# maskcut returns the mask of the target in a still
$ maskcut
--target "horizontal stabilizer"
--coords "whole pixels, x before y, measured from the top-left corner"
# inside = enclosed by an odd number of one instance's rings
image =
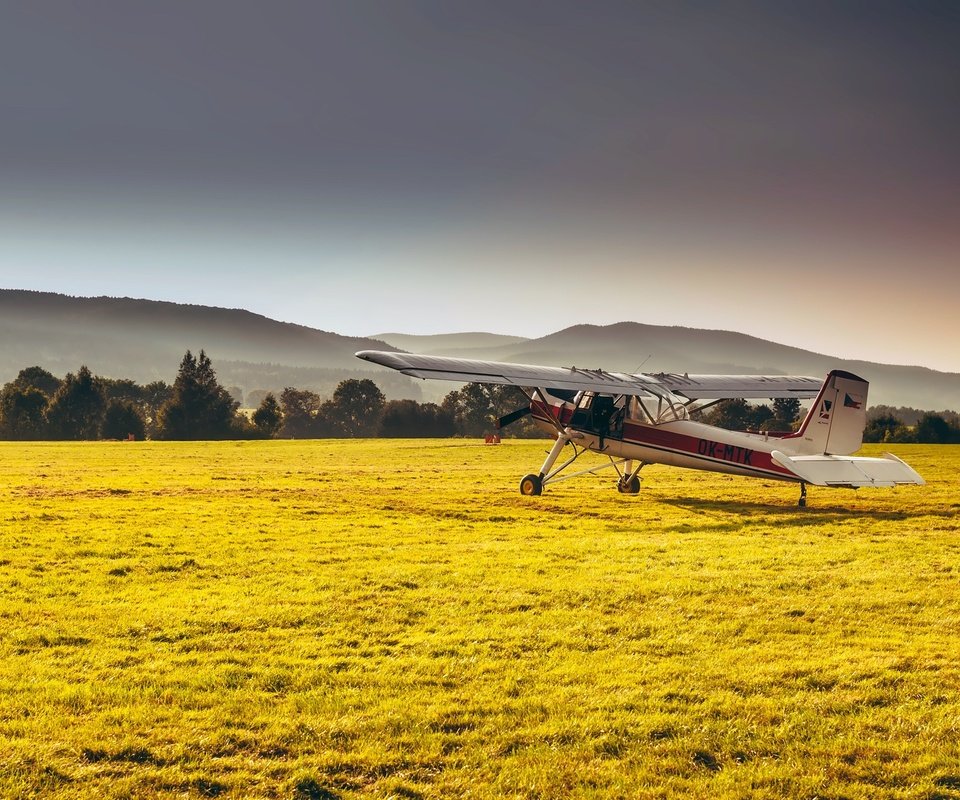
[[[904,461],[887,452],[882,458],[824,455],[789,456],[775,449],[771,455],[776,463],[792,472],[804,482],[814,485],[857,488],[862,487],[890,487],[902,484],[925,485],[925,480]]]

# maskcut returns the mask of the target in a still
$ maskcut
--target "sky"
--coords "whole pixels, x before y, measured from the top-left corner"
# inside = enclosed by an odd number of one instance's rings
[[[738,331],[832,355],[960,371],[960,4],[946,2],[508,2],[387,1],[44,2],[5,6],[0,19],[0,287],[143,298],[247,309],[273,318],[350,335],[487,331],[537,337],[578,323],[607,324],[625,320]]]

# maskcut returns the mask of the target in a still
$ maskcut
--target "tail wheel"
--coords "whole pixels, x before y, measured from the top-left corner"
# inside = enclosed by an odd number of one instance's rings
[[[629,494],[639,494],[641,482],[638,476],[635,475],[629,478],[625,476],[618,481],[617,488],[620,493]]]
[[[528,474],[521,479],[520,486],[520,494],[527,496],[537,496],[542,494],[543,489],[543,485],[541,476],[532,474]]]

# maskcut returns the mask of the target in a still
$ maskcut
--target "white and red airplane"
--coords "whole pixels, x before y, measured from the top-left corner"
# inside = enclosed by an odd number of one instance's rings
[[[632,374],[583,369],[550,367],[378,351],[360,351],[356,356],[418,378],[515,386],[524,391],[530,405],[500,419],[506,425],[529,413],[538,425],[557,437],[538,473],[524,476],[519,485],[523,495],[540,495],[546,484],[611,467],[620,475],[617,485],[621,493],[636,494],[640,488],[639,472],[645,464],[658,464],[800,483],[800,507],[806,504],[806,484],[831,487],[889,487],[901,484],[925,484],[923,478],[905,462],[888,452],[881,458],[852,456],[861,447],[866,418],[868,382],[848,372],[834,370],[823,380],[799,376]],[[725,399],[815,398],[798,431],[779,435],[731,431],[693,420],[690,413]],[[609,457],[608,464],[559,477],[586,450]],[[573,448],[573,455],[556,467],[559,456],[567,444]]]

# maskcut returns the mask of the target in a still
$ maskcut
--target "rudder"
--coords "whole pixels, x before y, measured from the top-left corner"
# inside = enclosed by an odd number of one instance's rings
[[[820,391],[798,431],[783,439],[792,445],[791,450],[797,454],[806,455],[820,454],[849,455],[860,449],[866,420],[866,406],[869,385],[867,381],[849,372],[834,370],[829,373]]]

